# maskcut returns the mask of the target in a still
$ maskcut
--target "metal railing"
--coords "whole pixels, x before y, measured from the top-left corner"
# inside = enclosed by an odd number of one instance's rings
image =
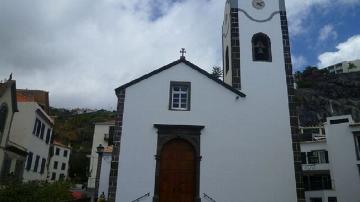
[[[150,193],[147,193],[138,198],[132,201],[133,202],[139,202],[141,200],[146,198],[150,196]]]
[[[214,202],[216,202],[213,198],[209,196],[205,193],[203,193],[203,197],[209,201]]]

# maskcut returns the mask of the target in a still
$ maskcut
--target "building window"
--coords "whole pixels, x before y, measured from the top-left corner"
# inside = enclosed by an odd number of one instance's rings
[[[307,164],[306,152],[301,152],[301,158],[302,164]]]
[[[252,45],[253,57],[253,61],[265,61],[270,62],[272,61],[271,50],[271,43],[270,39],[266,34],[262,33],[256,33],[252,38]]]
[[[53,168],[56,169],[58,168],[58,162],[56,161],[54,161]]]
[[[29,171],[31,169],[32,163],[33,154],[34,153],[30,152],[29,151],[26,165],[26,170]]]
[[[332,189],[331,179],[330,174],[312,174],[308,175],[304,175],[303,178],[304,185],[305,191],[325,190],[329,190]]]
[[[308,163],[311,164],[324,164],[329,162],[328,159],[328,152],[324,150],[319,150],[317,151],[312,151],[307,153],[308,159]]]
[[[337,202],[337,197],[328,197],[328,202]]]
[[[51,180],[56,180],[56,174],[57,173],[53,172],[51,178]]]
[[[65,175],[64,174],[60,174],[59,179],[59,181],[63,181],[65,179]]]
[[[57,148],[56,149],[55,155],[59,155],[60,154],[60,150],[61,149]]]
[[[170,110],[176,110],[189,111],[190,109],[190,82],[171,82],[170,85]]]
[[[8,108],[6,104],[2,104],[0,108],[0,133],[2,134],[4,132],[7,116],[8,112]],[[1,143],[2,136],[0,136],[0,141]]]
[[[42,122],[41,127],[40,138],[43,139],[44,138],[45,124],[43,123]]]
[[[62,163],[61,168],[61,170],[65,170],[66,166],[66,164],[64,163]]]
[[[38,137],[39,137],[41,130],[41,124],[42,126],[41,121],[38,120],[36,132],[35,136],[36,135]]]
[[[69,156],[68,155],[68,151],[66,150],[64,150],[63,155],[65,157]]]
[[[32,171],[37,172],[40,158],[40,156],[36,155],[35,163],[34,166],[34,170]]]
[[[42,158],[41,166],[40,173],[43,174],[45,170],[46,160],[45,158]]]
[[[230,59],[229,58],[229,49],[227,45],[226,49],[225,60],[225,73],[227,74],[229,70],[229,63]]]
[[[322,202],[322,198],[310,198],[310,202]]]
[[[52,129],[48,128],[46,136],[46,141],[45,139],[46,144],[49,144],[51,135],[51,130]]]
[[[357,160],[360,160],[360,133],[356,133],[354,136],[355,144],[355,148],[356,152]]]

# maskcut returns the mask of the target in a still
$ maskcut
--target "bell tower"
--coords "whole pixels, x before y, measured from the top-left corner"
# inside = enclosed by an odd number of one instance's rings
[[[294,171],[291,173],[295,174],[297,198],[298,202],[305,202],[303,189],[298,126],[298,120],[295,102],[294,101],[294,92],[290,49],[288,28],[285,4],[285,0],[226,0],[223,25],[222,26],[223,66],[223,78],[224,82],[246,94],[246,98],[258,111],[266,113],[273,113],[275,118],[280,122],[287,125],[289,134],[268,134],[271,135],[284,135],[284,139],[291,137],[291,141],[293,153]],[[270,122],[273,120],[262,120],[259,114],[259,122]],[[273,127],[278,127],[274,122]]]

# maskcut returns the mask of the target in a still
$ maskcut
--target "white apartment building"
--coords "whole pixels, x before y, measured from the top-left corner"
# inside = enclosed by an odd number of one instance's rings
[[[100,144],[104,146],[105,147],[111,145],[112,145],[112,139],[114,132],[115,121],[109,121],[107,122],[95,123],[93,139],[91,154],[89,157],[90,158],[89,175],[90,173],[88,180],[88,188],[93,189],[95,189],[96,176],[98,163],[98,159],[97,148]]]
[[[334,73],[336,74],[343,73],[356,72],[360,71],[360,60],[355,60],[351,61],[345,61],[329,66],[325,68],[328,69],[330,73]]]
[[[15,143],[9,141],[9,136],[11,127],[13,120],[14,114],[18,112],[18,108],[16,96],[16,81],[12,80],[8,80],[4,82],[0,82],[0,182],[4,182],[6,179],[13,178],[20,180],[24,170],[24,163],[26,159],[27,153],[25,148],[20,146]]]
[[[305,190],[306,202],[357,202],[360,198],[360,124],[353,121],[351,116],[334,116],[327,119],[323,126],[301,128],[302,136],[301,148],[302,166],[304,176],[303,178]]]
[[[50,155],[50,161],[48,171],[48,181],[52,182],[65,180],[68,178],[69,162],[71,152],[71,148],[68,146],[61,144],[60,142],[54,141],[52,145],[51,144]]]
[[[54,123],[53,119],[43,110],[38,103],[34,101],[30,101],[23,99],[19,101],[18,98],[18,104],[19,112],[15,114],[12,125],[10,137],[10,141],[22,146],[27,150],[28,154],[23,175],[23,181],[42,180],[46,181],[47,177],[47,166],[49,154],[50,141],[51,139]]]

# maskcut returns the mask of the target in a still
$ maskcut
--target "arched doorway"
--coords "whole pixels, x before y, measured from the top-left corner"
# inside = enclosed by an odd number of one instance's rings
[[[159,202],[194,202],[195,200],[196,164],[195,151],[192,145],[186,141],[181,139],[176,139],[170,141],[163,146],[160,156],[159,183]]]

